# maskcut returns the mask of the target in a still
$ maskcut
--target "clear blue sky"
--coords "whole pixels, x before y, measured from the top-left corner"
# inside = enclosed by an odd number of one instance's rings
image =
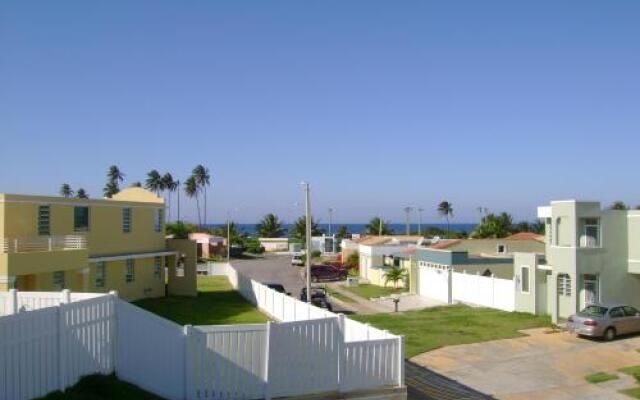
[[[215,222],[223,220],[227,209],[238,207],[237,221],[252,222],[271,210],[289,220],[303,211],[293,203],[303,200],[298,183],[307,178],[312,184],[316,215],[325,221],[328,206],[336,207],[335,220],[360,223],[379,213],[391,221],[403,221],[402,206],[424,206],[426,221],[439,221],[435,208],[442,198],[453,202],[456,222],[475,222],[477,205],[512,213],[516,219],[534,219],[536,206],[557,198],[579,198],[640,204],[638,151],[640,142],[640,1],[400,1],[120,1],[100,2],[72,1],[2,1],[0,14],[0,192],[55,194],[62,182],[87,189],[94,198],[101,194],[107,167],[115,163],[127,174],[127,182],[141,180],[152,167],[183,179],[197,162],[206,164],[214,175],[209,204]],[[188,217],[195,216],[193,203],[183,202]]]

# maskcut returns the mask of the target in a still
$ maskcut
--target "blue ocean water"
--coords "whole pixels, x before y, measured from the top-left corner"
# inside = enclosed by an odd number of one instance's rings
[[[362,234],[365,230],[366,224],[334,223],[332,226],[332,231],[335,232],[340,226],[346,226],[350,233]],[[452,223],[450,226],[451,231],[471,233],[477,224],[461,223]],[[248,235],[255,235],[256,231],[256,224],[236,224],[239,230]],[[406,227],[404,223],[393,223],[388,224],[395,234],[404,234],[406,231]],[[447,224],[424,224],[423,222],[422,227],[423,231],[431,227],[436,227],[445,230],[447,229]],[[329,225],[327,224],[320,223],[319,226],[325,233],[329,233]],[[207,227],[214,228],[226,227],[226,224],[208,224]],[[415,223],[410,225],[411,232],[416,233],[418,230],[418,224]],[[284,225],[287,231],[292,224],[286,224]]]

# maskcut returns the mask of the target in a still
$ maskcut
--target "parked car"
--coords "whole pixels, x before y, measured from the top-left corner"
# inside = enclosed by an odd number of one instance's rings
[[[327,296],[326,289],[322,288],[312,287],[311,290],[311,303],[318,307],[327,309],[328,311],[332,311],[333,307],[329,300]],[[307,300],[306,289],[304,286],[301,291],[300,300],[304,302],[308,301]]]
[[[348,273],[346,269],[342,269],[331,265],[311,265],[311,282],[318,282],[324,280],[346,280]],[[306,270],[302,274],[304,279],[306,279]]]
[[[293,255],[291,260],[291,264],[295,266],[303,266],[305,265],[305,261],[303,257],[303,255]]]
[[[580,312],[569,317],[567,324],[567,329],[581,336],[598,337],[602,337],[606,340],[613,340],[617,335],[621,335],[640,332],[640,312],[635,308],[631,306],[623,304],[594,304],[588,306]]]
[[[283,285],[278,283],[265,283],[265,287],[266,286],[280,293],[282,293],[290,296],[292,294],[291,293],[286,291]]]

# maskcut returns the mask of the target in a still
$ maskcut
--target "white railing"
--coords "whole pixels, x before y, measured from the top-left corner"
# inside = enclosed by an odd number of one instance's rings
[[[67,290],[63,290],[58,292],[38,292],[20,291],[13,289],[6,292],[0,292],[0,316],[15,314],[26,311],[33,311],[45,308],[58,306],[64,303],[68,303],[100,297],[106,296],[108,294],[100,293],[78,293]]]
[[[83,249],[87,249],[87,240],[85,236],[79,235],[63,235],[59,236],[34,237],[24,238],[4,238],[0,239],[0,253],[13,253],[36,252],[70,250]]]

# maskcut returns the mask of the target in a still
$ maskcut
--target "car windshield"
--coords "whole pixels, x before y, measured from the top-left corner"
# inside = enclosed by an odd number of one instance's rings
[[[593,305],[589,306],[588,306],[579,313],[579,315],[586,316],[592,316],[601,317],[605,315],[608,309],[605,307]]]

